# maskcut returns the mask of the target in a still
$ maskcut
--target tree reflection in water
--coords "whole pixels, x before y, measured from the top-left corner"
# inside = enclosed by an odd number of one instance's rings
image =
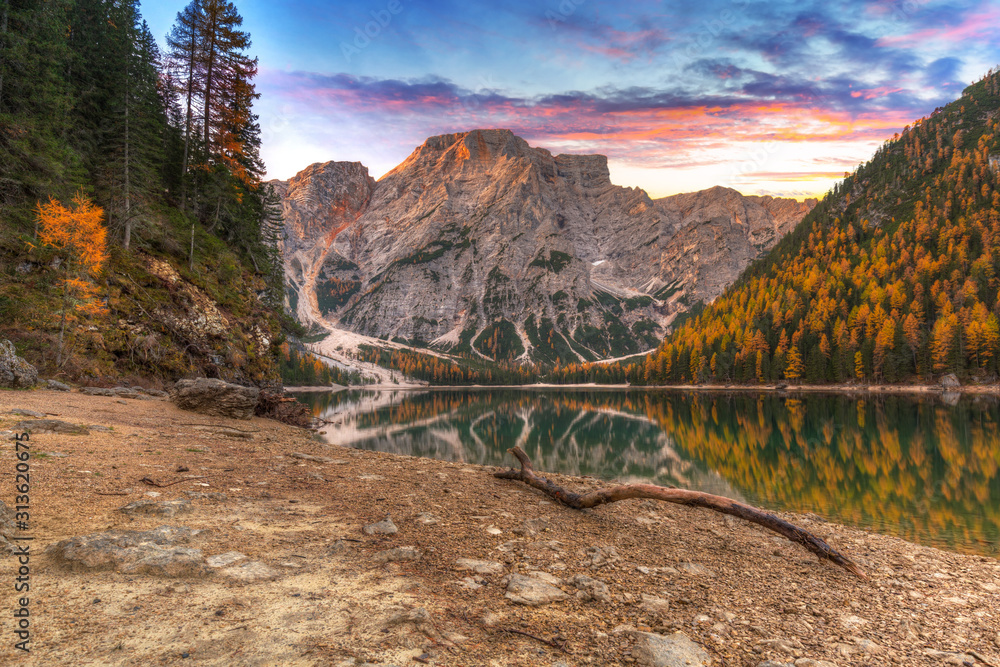
[[[1000,539],[1000,401],[991,397],[964,398],[952,406],[935,397],[810,395],[790,396],[744,392],[723,394],[646,391],[497,390],[376,392],[362,391],[302,395],[316,415],[334,423],[325,426],[327,442],[360,448],[488,465],[511,465],[505,450],[519,443],[541,470],[627,481],[650,481],[726,495],[773,509],[815,513],[836,521],[897,535],[919,543],[996,556]]]

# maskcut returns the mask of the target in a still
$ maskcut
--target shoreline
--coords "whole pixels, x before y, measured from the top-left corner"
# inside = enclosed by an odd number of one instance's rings
[[[859,385],[847,384],[813,385],[806,384],[798,385],[778,384],[756,385],[709,384],[665,385],[645,385],[578,383],[569,384],[535,383],[520,385],[452,385],[378,384],[323,387],[285,387],[286,391],[301,393],[315,391],[327,391],[338,392],[344,390],[401,391],[516,390],[547,390],[672,391],[772,393],[784,394],[793,393],[868,394],[911,394],[936,395],[952,393],[990,395],[1000,396],[1000,384],[980,385],[963,385],[956,387],[946,387],[936,384],[906,385]]]
[[[976,665],[1000,664],[1000,560],[934,549],[807,515],[777,513],[821,537],[860,565],[871,579],[863,581],[772,533],[716,512],[649,501],[628,500],[582,512],[566,508],[521,483],[494,478],[497,468],[326,445],[297,428],[265,419],[235,420],[182,411],[164,399],[134,399],[37,390],[0,392],[0,431],[29,418],[12,410],[33,410],[73,424],[96,424],[87,435],[32,433],[32,571],[45,583],[32,591],[32,665],[77,664],[81,652],[100,664],[173,664],[188,656],[206,665],[288,664],[293,665],[421,664],[452,665],[633,665],[653,632],[664,639],[680,633],[721,665],[756,667],[768,659],[784,666],[802,657],[843,667],[858,664],[940,665],[952,659]],[[191,557],[243,558],[235,567],[187,572],[121,571],[106,565],[69,564],[45,550],[63,539],[110,530],[150,530],[165,524],[203,532],[180,550]],[[573,491],[594,490],[598,480],[543,472]],[[516,592],[521,583],[542,591],[544,600],[528,603]],[[14,581],[16,559],[1,560],[0,578]],[[121,508],[136,501],[151,503],[149,513],[127,513]],[[0,662],[18,661],[10,642],[0,646]],[[157,513],[157,503],[186,503],[171,515]],[[390,516],[392,531],[364,531]],[[16,462],[8,447],[0,462],[8,470]],[[0,499],[13,504],[13,488],[4,487]]]

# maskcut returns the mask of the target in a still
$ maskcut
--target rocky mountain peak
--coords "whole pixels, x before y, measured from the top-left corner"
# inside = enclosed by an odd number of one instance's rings
[[[366,207],[376,184],[365,166],[358,162],[344,162],[331,161],[310,165],[286,182],[272,181],[284,203],[284,214],[287,237],[286,242],[298,249],[300,241],[312,246],[319,238],[328,236],[332,231],[342,229],[354,221]]]
[[[606,155],[553,155],[547,149],[534,147],[508,129],[477,129],[471,131],[430,137],[403,162],[383,177],[388,180],[406,173],[409,177],[415,174],[427,175],[432,173],[468,176],[481,173],[497,174],[503,172],[523,174],[525,169],[533,170],[540,177],[551,182],[559,177],[568,183],[584,187],[605,187],[611,185]]]
[[[300,319],[369,335],[436,347],[494,361],[530,360],[562,364],[635,354],[653,347],[676,316],[698,301],[714,299],[761,250],[769,248],[809,210],[797,202],[746,197],[726,187],[652,201],[644,190],[612,185],[605,155],[558,155],[530,145],[507,129],[481,129],[431,137],[376,183],[359,163],[325,163],[311,166],[278,188],[284,197],[289,300]]]
[[[500,161],[521,159],[530,160],[533,149],[522,139],[506,129],[478,129],[467,132],[440,135],[429,138],[399,165],[388,173],[386,177],[394,176],[401,172],[428,171],[448,172],[471,168],[477,170],[488,169]]]

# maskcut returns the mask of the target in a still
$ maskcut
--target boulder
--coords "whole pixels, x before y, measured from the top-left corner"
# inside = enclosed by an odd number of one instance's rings
[[[939,382],[941,386],[946,389],[953,389],[958,388],[962,385],[959,380],[955,374],[946,374],[941,378]]]
[[[421,558],[422,554],[420,550],[411,546],[404,546],[378,552],[372,557],[372,562],[379,565],[393,562],[417,560]]]
[[[87,425],[79,425],[59,420],[51,419],[36,419],[16,423],[13,428],[17,432],[27,432],[33,434],[55,434],[84,435],[89,434],[90,430]]]
[[[39,378],[36,368],[17,355],[14,345],[8,340],[2,340],[0,344],[0,387],[9,388],[29,388],[34,386]]]
[[[504,570],[503,564],[499,562],[462,558],[456,561],[456,569],[461,570],[470,570],[476,574],[485,575],[493,575],[502,574]]]
[[[398,529],[391,519],[391,516],[387,515],[382,521],[366,525],[362,528],[365,535],[388,535],[397,533]]]
[[[57,381],[53,379],[48,379],[45,384],[47,388],[51,390],[62,391],[66,392],[71,391],[71,387],[64,383]]]
[[[600,580],[589,577],[585,575],[578,574],[570,580],[570,583],[578,589],[576,596],[582,601],[592,601],[611,602],[611,597],[607,584]]]
[[[170,391],[170,398],[179,408],[215,416],[242,419],[251,419],[259,398],[259,389],[232,384],[219,379],[197,378],[179,380]]]
[[[179,513],[189,512],[191,509],[191,502],[187,499],[179,499],[163,501],[158,501],[143,499],[128,504],[119,509],[122,513],[133,515],[148,515],[168,517],[172,517]]]
[[[638,664],[647,667],[706,667],[712,664],[712,660],[708,653],[682,633],[677,633],[667,636],[646,632],[635,632],[636,643],[632,653]]]
[[[537,578],[518,574],[513,574],[508,577],[505,597],[513,602],[529,606],[536,606],[564,600],[569,596],[553,585]]]
[[[150,531],[111,531],[75,537],[56,543],[45,550],[59,563],[74,570],[111,570],[128,574],[148,574],[177,577],[188,576],[206,576],[210,571],[204,562],[201,550],[180,545],[189,543],[200,535],[203,531],[171,526],[161,526]]]

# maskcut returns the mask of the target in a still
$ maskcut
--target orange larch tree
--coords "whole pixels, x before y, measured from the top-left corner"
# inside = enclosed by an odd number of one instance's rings
[[[37,203],[38,238],[42,245],[50,246],[64,254],[64,274],[62,280],[63,296],[56,366],[62,366],[64,344],[67,321],[76,316],[70,313],[71,306],[75,313],[91,316],[105,312],[105,306],[96,299],[98,289],[93,280],[100,272],[108,258],[106,241],[107,229],[102,222],[104,215],[103,209],[95,205],[80,191],[73,197],[73,207],[67,207],[50,197],[48,203]]]

